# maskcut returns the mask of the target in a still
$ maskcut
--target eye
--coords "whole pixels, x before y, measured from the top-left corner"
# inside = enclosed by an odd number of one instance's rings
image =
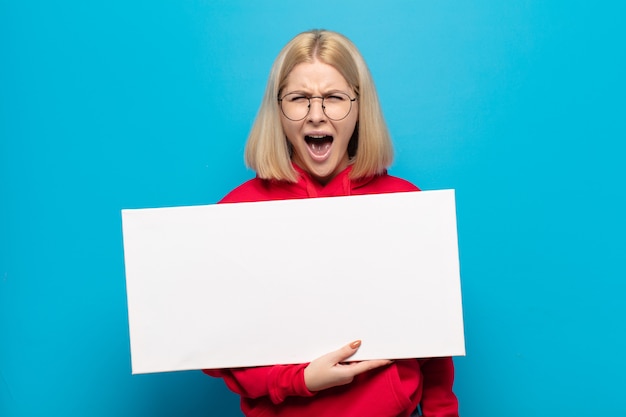
[[[329,102],[339,102],[348,100],[348,98],[346,95],[339,93],[334,93],[336,94],[332,94],[325,97],[325,100]]]
[[[308,98],[306,96],[298,94],[289,94],[283,99],[289,102],[296,103],[301,103],[308,102]]]

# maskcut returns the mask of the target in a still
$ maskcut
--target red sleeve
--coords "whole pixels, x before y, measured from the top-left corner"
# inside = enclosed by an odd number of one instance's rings
[[[253,399],[265,396],[269,396],[270,400],[275,404],[279,404],[285,400],[288,396],[312,396],[315,394],[308,390],[304,381],[304,369],[309,364],[300,364],[296,365],[281,365],[261,367],[243,368],[208,370],[203,370],[204,373],[214,377],[220,377],[224,379],[229,389],[243,397]]]
[[[448,357],[446,358],[435,358],[426,360],[422,363],[421,368],[423,375],[423,391],[421,405],[423,417],[458,417],[458,401],[452,390],[454,378],[454,367],[452,358]]]

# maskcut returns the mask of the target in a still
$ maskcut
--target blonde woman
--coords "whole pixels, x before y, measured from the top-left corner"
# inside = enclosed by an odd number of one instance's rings
[[[232,191],[220,202],[227,203],[417,191],[417,187],[405,180],[388,175],[386,170],[392,162],[393,150],[371,75],[360,53],[350,40],[338,33],[321,30],[300,33],[283,48],[273,65],[261,107],[248,139],[245,154],[245,161],[258,175]],[[452,358],[385,360],[346,362],[360,346],[361,341],[356,341],[305,364],[234,369],[204,370],[209,375],[223,378],[229,388],[241,396],[241,408],[246,416],[323,417],[394,417],[418,415],[437,417],[458,417],[458,402],[452,391],[454,372]]]

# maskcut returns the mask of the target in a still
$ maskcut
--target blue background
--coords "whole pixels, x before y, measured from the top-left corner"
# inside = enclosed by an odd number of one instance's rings
[[[626,133],[626,7],[622,1],[342,1],[294,2],[109,0],[105,2],[0,0],[0,416],[236,416],[239,402],[219,381],[191,372],[131,376],[120,209],[214,203],[229,190],[254,174],[243,166],[242,153],[274,56],[294,34],[318,26],[343,32],[359,46],[374,75],[398,155],[390,173],[409,179],[424,189],[456,188],[468,357],[457,358],[456,388],[463,416],[626,416],[624,397],[626,365],[626,270],[624,164]]]

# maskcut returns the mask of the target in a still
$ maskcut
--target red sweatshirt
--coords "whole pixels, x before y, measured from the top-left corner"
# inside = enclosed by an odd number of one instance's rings
[[[247,417],[409,417],[420,403],[424,417],[458,417],[458,402],[452,391],[454,370],[451,358],[396,360],[390,365],[358,375],[350,384],[315,392],[308,391],[304,381],[304,368],[309,364],[285,365],[233,369],[203,370],[208,375],[223,378],[230,389],[241,396],[241,408]],[[263,180],[256,178],[248,181],[230,192],[220,203],[228,203],[276,200],[417,191],[417,187],[406,181],[386,174],[353,181],[349,178],[350,166],[324,186],[313,179],[304,171],[295,166],[300,175],[298,183]]]

